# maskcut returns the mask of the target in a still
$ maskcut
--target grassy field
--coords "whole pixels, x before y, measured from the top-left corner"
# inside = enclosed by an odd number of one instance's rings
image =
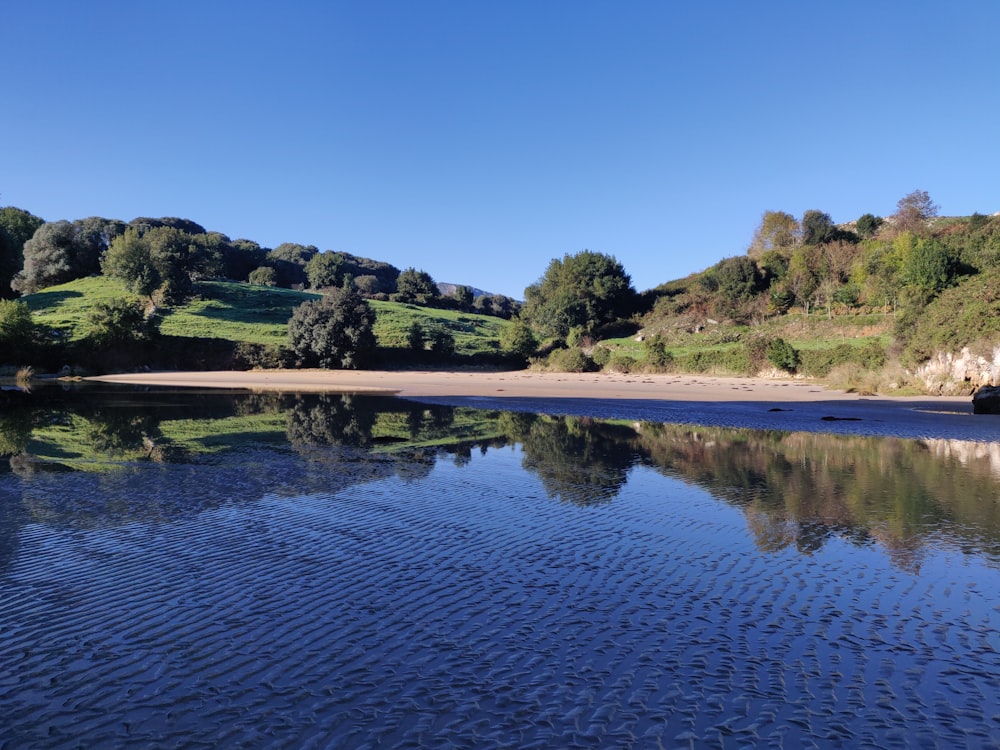
[[[210,338],[266,345],[286,344],[287,322],[295,307],[305,301],[320,298],[316,293],[228,282],[206,281],[195,284],[196,296],[186,304],[173,308],[160,308],[162,334],[176,337],[200,339]],[[427,331],[441,327],[454,335],[457,354],[468,356],[499,352],[499,335],[508,322],[494,317],[392,302],[372,301],[371,305],[376,314],[375,334],[379,347],[385,349],[406,348],[407,333],[412,323],[417,322]],[[24,298],[36,321],[60,331],[71,341],[81,340],[88,335],[87,319],[98,303],[124,297],[134,299],[118,281],[105,277],[89,277],[46,289]]]

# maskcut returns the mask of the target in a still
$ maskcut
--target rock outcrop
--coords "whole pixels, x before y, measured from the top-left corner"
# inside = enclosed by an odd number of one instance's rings
[[[1000,414],[1000,387],[994,386],[985,386],[978,389],[973,397],[973,410],[974,414]]]

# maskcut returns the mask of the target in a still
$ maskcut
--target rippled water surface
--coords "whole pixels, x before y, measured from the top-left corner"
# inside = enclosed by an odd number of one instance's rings
[[[553,417],[423,405],[388,399],[111,392],[38,397],[0,412],[0,735],[3,747],[788,747],[995,747],[1000,745],[1000,474],[996,444],[762,431]]]

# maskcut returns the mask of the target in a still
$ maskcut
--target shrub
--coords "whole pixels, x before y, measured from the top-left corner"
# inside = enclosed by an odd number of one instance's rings
[[[437,358],[446,359],[454,355],[456,348],[456,342],[453,334],[441,325],[431,330],[428,337],[430,344],[430,350]]]
[[[538,347],[538,341],[530,327],[519,319],[515,319],[501,331],[499,339],[501,350],[507,353],[526,359],[535,353]]]
[[[308,301],[296,307],[288,324],[288,332],[291,348],[305,366],[316,366],[328,369],[354,369],[369,363],[373,357],[376,344],[373,329],[376,315],[368,303],[355,292],[344,288],[335,288],[321,299]]]
[[[576,348],[571,348],[567,349],[559,349],[552,352],[548,358],[547,363],[550,369],[565,372],[579,373],[584,372],[592,372],[597,369],[593,361],[582,349]]]
[[[794,373],[797,369],[799,364],[799,356],[797,351],[787,342],[782,338],[779,337],[772,340],[768,346],[766,355],[769,362],[779,369]]]
[[[414,351],[422,352],[425,347],[425,333],[423,328],[419,322],[413,320],[407,331],[407,344],[410,349]]]
[[[291,351],[281,345],[271,345],[246,342],[238,342],[234,349],[234,367],[241,367],[251,369],[278,369],[292,364],[293,355]]]
[[[592,350],[591,357],[596,366],[603,368],[604,366],[608,364],[612,357],[612,352],[607,346],[597,346]]]
[[[140,303],[120,298],[96,304],[88,319],[89,329],[88,337],[95,348],[104,349],[151,341],[158,332],[158,322],[156,318],[146,316]]]
[[[660,333],[644,341],[644,348],[649,369],[660,372],[666,371],[673,368],[674,362],[674,357],[667,348],[666,343]]]
[[[617,372],[628,373],[635,371],[639,362],[635,358],[625,354],[619,353],[614,353],[607,364],[606,369]]]

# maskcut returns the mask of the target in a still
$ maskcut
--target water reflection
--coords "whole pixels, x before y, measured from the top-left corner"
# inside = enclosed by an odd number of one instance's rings
[[[265,394],[176,391],[42,391],[0,413],[0,475],[8,471],[26,481],[2,489],[19,497],[7,506],[6,513],[72,525],[114,524],[171,517],[273,492],[329,491],[393,475],[412,482],[427,476],[442,457],[459,467],[468,464],[473,453],[507,445],[519,446],[523,468],[535,475],[550,498],[581,506],[608,504],[626,488],[631,470],[640,465],[705,490],[743,511],[757,547],[768,552],[791,548],[810,555],[835,537],[859,546],[878,544],[903,569],[918,570],[926,540],[946,538],[958,547],[1000,560],[1000,477],[997,444],[930,441],[607,421],[427,405],[394,398],[332,394]],[[78,484],[99,484],[101,493],[50,494],[41,475],[78,471]],[[210,463],[222,470],[197,476],[198,488],[191,490],[190,467]],[[160,466],[158,475],[143,475],[144,491],[136,495],[137,472],[142,465]],[[302,462],[289,466],[284,451],[290,450]]]
[[[345,396],[92,391],[54,395],[0,411],[0,666],[0,707],[6,744],[19,747],[257,746],[320,747],[787,747],[996,746],[1000,689],[996,475],[989,451],[956,444],[549,417]]]

